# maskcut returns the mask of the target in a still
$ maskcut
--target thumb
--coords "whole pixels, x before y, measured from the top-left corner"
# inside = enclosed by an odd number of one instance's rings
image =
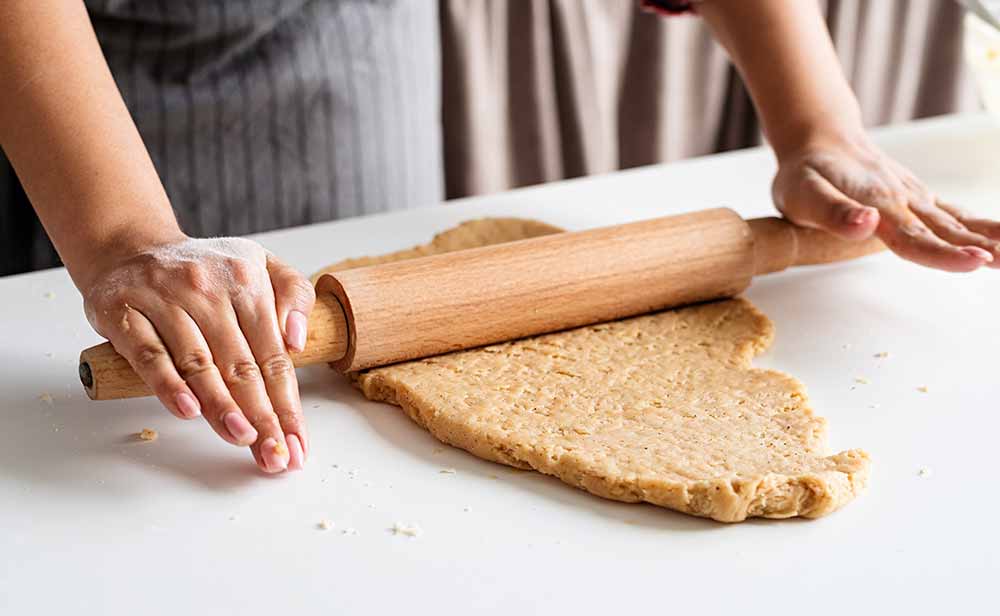
[[[801,226],[820,229],[847,240],[864,240],[872,236],[879,223],[880,215],[877,209],[862,204],[845,195],[824,177],[813,171],[806,171],[809,175],[805,178],[796,178],[796,181],[788,181],[779,174],[772,187],[772,194],[776,207],[791,221]]]
[[[274,293],[277,315],[286,345],[292,351],[302,351],[305,347],[307,336],[307,321],[315,302],[315,292],[312,284],[297,271],[278,259],[273,254],[267,253],[267,268]]]

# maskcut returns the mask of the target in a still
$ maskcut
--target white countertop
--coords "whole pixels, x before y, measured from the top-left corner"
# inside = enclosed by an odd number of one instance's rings
[[[98,341],[83,317],[78,296],[62,269],[0,280],[0,614],[309,614],[416,613],[459,614],[584,614],[653,608],[652,613],[864,613],[876,605],[912,615],[995,611],[1000,531],[994,517],[1000,507],[995,455],[1000,446],[1000,271],[949,275],[919,268],[884,254],[858,262],[793,271],[758,280],[747,295],[777,323],[777,341],[756,365],[787,370],[807,384],[815,410],[829,420],[832,449],[865,448],[874,460],[869,493],[820,521],[755,521],[729,526],[648,506],[611,503],[533,473],[513,471],[439,444],[394,407],[369,403],[323,366],[299,371],[313,446],[306,471],[274,478],[256,473],[247,452],[226,445],[201,422],[176,421],[152,399],[99,403],[88,401],[76,378],[76,359],[80,349]],[[477,198],[417,210],[264,234],[261,243],[306,272],[343,257],[388,251],[419,243],[459,221],[489,215],[524,216],[578,229],[727,204],[747,216],[770,214],[771,155],[759,149]],[[1000,216],[1000,127],[982,115],[916,123],[879,132],[879,140],[947,199]],[[424,532],[414,539],[387,532],[395,522],[417,524]],[[146,426],[160,432],[157,442],[135,442],[131,436]],[[316,527],[325,518],[336,523],[328,532]]]

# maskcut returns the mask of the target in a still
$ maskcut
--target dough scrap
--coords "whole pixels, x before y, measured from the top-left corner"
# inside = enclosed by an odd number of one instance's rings
[[[400,406],[412,419],[442,441],[489,460],[550,475],[599,496],[625,502],[645,502],[728,523],[753,518],[821,517],[848,503],[865,488],[869,472],[868,454],[856,449],[827,456],[825,443],[826,421],[812,413],[802,383],[782,372],[752,368],[751,359],[769,346],[775,328],[747,299],[719,301],[374,369],[350,375],[367,398]],[[380,257],[350,260],[324,268],[324,272],[445,251],[557,232],[556,227],[515,219],[486,219],[467,222],[438,236],[428,245]]]

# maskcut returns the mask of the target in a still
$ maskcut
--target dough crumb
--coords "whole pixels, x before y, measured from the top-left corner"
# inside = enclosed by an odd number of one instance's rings
[[[852,347],[852,345],[848,343],[846,343],[842,345],[842,349],[845,350],[850,350]]]
[[[42,402],[47,404],[51,407],[54,403],[54,398],[50,393],[44,392],[37,397]]]
[[[43,298],[50,300],[55,298],[55,294],[50,291],[48,291],[43,294]]]
[[[390,530],[395,535],[399,535],[411,537],[417,537],[423,532],[418,526],[414,525],[400,524],[402,523],[396,522]]]
[[[373,483],[369,481],[365,481],[363,485],[365,487],[372,487]]]
[[[470,506],[465,506],[463,509],[464,512],[470,512],[472,511],[472,507]]]
[[[230,515],[228,518],[228,520],[234,522],[238,520],[238,516],[234,515]]]
[[[368,503],[368,508],[372,510],[374,510],[376,509],[376,505],[374,503],[370,503],[369,505]]]
[[[884,351],[876,353],[875,352],[874,357],[877,358],[884,359],[889,357],[889,353],[887,351]]]
[[[929,478],[932,474],[931,468],[925,467],[921,467],[917,472],[917,476],[924,478]]]
[[[859,384],[869,384],[870,382],[867,378],[863,377],[855,377],[855,382]]]
[[[143,428],[137,435],[141,441],[149,442],[157,440],[158,436],[158,432],[155,430],[147,428]]]
[[[288,450],[286,446],[283,442],[276,442],[273,448],[273,453],[280,456],[288,456]]]
[[[54,353],[52,352],[46,352],[45,355],[45,357],[50,358],[54,357]]]
[[[930,392],[928,386],[923,385],[925,386],[920,386],[916,388],[917,391],[922,393],[926,393]]]
[[[439,469],[439,474],[455,474],[457,473],[456,469],[452,468],[445,468],[440,470]]]
[[[331,468],[338,469],[339,467],[339,465],[337,464],[333,464],[332,463]]]
[[[332,520],[324,519],[317,523],[317,528],[320,530],[327,531],[333,528],[335,524]]]
[[[877,403],[872,403],[867,406],[871,409],[876,409],[880,408],[881,405]]]
[[[344,529],[343,528],[342,534],[345,535],[358,535],[358,531],[353,528],[349,527]]]

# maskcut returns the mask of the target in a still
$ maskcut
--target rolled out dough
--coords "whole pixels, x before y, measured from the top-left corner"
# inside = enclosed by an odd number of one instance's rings
[[[869,470],[868,454],[855,449],[828,456],[825,447],[826,421],[812,413],[802,384],[783,372],[751,368],[751,360],[771,343],[774,325],[745,299],[725,300],[374,369],[351,375],[367,398],[396,405],[440,440],[488,460],[548,474],[596,495],[625,502],[645,502],[725,522],[742,521],[749,517],[820,517],[846,504],[865,488]],[[560,231],[543,223],[513,219],[485,219],[467,222],[436,237],[430,244],[386,256],[342,262],[323,269],[329,271],[526,238]]]

